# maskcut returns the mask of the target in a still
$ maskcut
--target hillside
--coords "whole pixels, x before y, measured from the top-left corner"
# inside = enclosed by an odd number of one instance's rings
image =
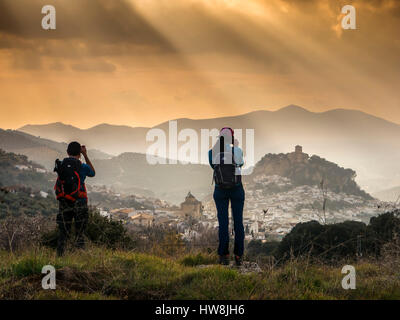
[[[201,198],[205,196],[211,192],[212,171],[209,166],[192,164],[164,165],[159,164],[155,165],[149,165],[144,154],[132,153],[125,153],[108,160],[95,160],[94,164],[97,174],[95,178],[88,181],[88,183],[106,185],[122,192],[142,194],[146,196],[154,194],[157,197],[176,203],[180,203],[189,190]]]
[[[45,190],[43,191],[52,190],[54,184],[55,178],[53,174],[48,172],[40,165],[28,160],[27,156],[12,153],[8,153],[0,149],[0,186],[18,186],[32,189],[36,191]]]
[[[33,136],[29,134],[18,131],[0,129],[0,148],[6,151],[27,156],[30,160],[40,164],[50,170],[54,169],[54,163],[55,159],[60,158],[60,159],[66,157],[67,144],[54,141]],[[87,150],[93,159],[108,159],[110,156],[100,151],[92,149]]]
[[[303,145],[311,154],[315,154],[346,167],[352,168],[358,172],[357,181],[369,192],[380,190],[382,185],[393,187],[400,184],[400,178],[392,173],[397,172],[400,159],[400,126],[396,124],[356,110],[337,109],[320,113],[310,112],[303,108],[292,105],[273,112],[264,110],[236,116],[211,119],[178,119],[178,129],[191,128],[197,131],[200,137],[200,129],[220,128],[226,126],[244,129],[255,129],[255,161],[259,160],[267,153],[285,153],[290,151],[290,146],[297,144]],[[38,126],[32,125],[23,127],[19,129],[25,132],[60,141],[67,141],[73,138],[83,138],[88,145],[108,153],[117,154],[124,152],[134,152],[145,153],[148,146],[145,141],[145,135],[149,128],[132,128],[125,126],[101,125],[84,130],[58,123]],[[155,126],[166,131],[168,138],[168,122]],[[245,149],[246,141],[242,143]]]
[[[189,190],[196,194],[199,199],[203,199],[212,192],[212,169],[207,165],[188,164],[166,165],[158,164],[153,166],[148,163],[144,154],[134,153],[124,153],[118,156],[105,160],[95,160],[94,164],[98,173],[96,177],[88,181],[89,184],[97,184],[109,186],[120,192],[132,192],[145,195],[152,195],[178,204]],[[305,153],[307,159],[300,162],[292,160],[294,153],[286,154],[267,154],[257,163],[251,176],[243,177],[249,188],[256,186],[255,178],[263,176],[276,175],[288,178],[292,181],[294,187],[299,186],[319,186],[324,179],[324,187],[335,193],[342,193],[361,197],[367,200],[372,200],[371,196],[360,189],[355,180],[356,172],[351,169],[345,169],[332,162],[330,162],[315,155],[309,158]]]
[[[371,196],[360,188],[355,181],[356,173],[354,170],[340,167],[336,164],[314,155],[310,157],[308,154],[302,152],[301,146],[297,148],[299,149],[295,152],[284,154],[267,154],[257,163],[251,176],[246,177],[248,181],[255,183],[256,178],[262,175],[268,176],[272,176],[276,175],[290,179],[293,186],[320,186],[323,182],[323,187],[330,191],[337,193],[343,193],[362,197],[367,200],[372,200]]]
[[[8,215],[17,216],[33,216],[42,215],[47,216],[54,215],[57,211],[57,204],[53,192],[53,188],[55,179],[55,175],[44,170],[43,167],[28,160],[26,156],[6,152],[0,149],[0,220]]]

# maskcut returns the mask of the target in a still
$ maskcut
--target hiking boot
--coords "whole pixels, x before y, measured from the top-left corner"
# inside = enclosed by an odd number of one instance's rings
[[[229,255],[223,255],[221,256],[220,256],[219,260],[219,264],[224,265],[229,265]]]
[[[240,256],[235,255],[235,260],[236,266],[241,266],[243,262],[242,257]]]

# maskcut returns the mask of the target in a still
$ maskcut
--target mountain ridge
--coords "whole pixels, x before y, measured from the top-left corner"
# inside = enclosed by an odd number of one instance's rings
[[[31,128],[51,126],[61,125],[66,128],[70,128],[77,129],[81,131],[89,131],[96,128],[105,126],[110,127],[124,128],[131,129],[148,129],[158,127],[172,121],[188,120],[193,121],[216,120],[222,120],[244,116],[259,113],[273,113],[282,112],[288,110],[292,111],[295,110],[303,111],[309,113],[318,115],[319,114],[325,114],[337,112],[350,112],[362,114],[375,119],[390,123],[396,126],[400,126],[399,124],[378,116],[376,116],[358,109],[336,108],[331,109],[324,111],[319,112],[311,111],[303,107],[291,104],[273,111],[264,109],[260,110],[256,110],[241,114],[230,116],[219,117],[211,118],[176,118],[166,121],[160,123],[153,126],[145,127],[147,126],[134,126],[124,125],[105,123],[100,123],[85,129],[80,127],[58,121],[44,124],[27,124],[20,127],[15,130],[19,131],[23,131]]]
[[[276,111],[264,110],[258,110],[237,116],[224,117],[207,119],[189,119],[185,118],[177,119],[178,131],[185,128],[192,128],[201,137],[201,129],[211,129],[229,126],[235,129],[242,129],[243,135],[246,129],[254,129],[254,160],[257,161],[267,153],[274,153],[289,152],[293,145],[299,144],[303,146],[307,153],[316,154],[337,163],[341,166],[355,169],[358,174],[357,180],[367,192],[371,193],[382,189],[381,184],[391,188],[400,184],[400,175],[393,174],[398,170],[397,165],[400,161],[400,125],[358,110],[350,109],[333,109],[322,112],[314,112],[295,105],[290,105]],[[145,153],[152,142],[146,142],[146,134],[150,128],[106,125],[101,125],[93,129],[71,130],[66,127],[62,130],[46,129],[46,126],[35,126],[25,127],[24,132],[58,141],[66,141],[77,140],[82,141],[89,147],[101,150],[114,156],[126,152],[132,152]],[[162,129],[166,134],[168,142],[169,122],[164,122],[152,128]],[[247,142],[244,137],[241,146],[246,153]],[[199,153],[198,159],[204,160],[203,155]],[[178,148],[184,143],[179,141]]]
[[[19,131],[7,130],[0,129],[0,148],[8,152],[25,155],[31,160],[45,167],[50,171],[54,166],[54,162],[56,158],[63,158],[67,156],[66,154],[67,144],[58,142],[51,140],[33,136],[27,133]],[[94,149],[88,149],[89,152],[92,158],[109,158],[109,155]]]

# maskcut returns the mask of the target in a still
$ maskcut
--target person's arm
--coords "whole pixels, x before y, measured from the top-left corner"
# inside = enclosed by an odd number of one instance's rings
[[[214,170],[214,166],[212,156],[212,150],[209,150],[208,156],[209,162],[209,163],[212,169],[213,168]]]
[[[93,172],[93,176],[95,176],[96,173],[94,167],[89,158],[87,154],[87,151],[85,146],[82,146],[81,149],[81,153],[83,156],[87,165],[90,167]]]
[[[234,156],[235,158],[235,162],[238,167],[242,167],[244,164],[243,156],[243,152],[240,147],[235,147],[234,154],[235,152]]]

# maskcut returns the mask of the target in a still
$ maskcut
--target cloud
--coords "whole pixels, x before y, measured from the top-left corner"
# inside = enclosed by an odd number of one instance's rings
[[[94,1],[90,0],[49,0],[0,0],[0,32],[21,39],[54,39],[58,40],[77,39],[108,43],[127,43],[142,46],[153,47],[160,51],[172,52],[175,50],[168,41],[143,18],[128,1],[120,0],[98,0]],[[41,8],[48,4],[54,5],[57,13],[57,29],[45,31],[41,26],[42,15]]]
[[[398,108],[398,76],[400,49],[398,40],[400,0],[351,0],[357,10],[357,30],[343,31],[340,27],[341,6],[348,4],[348,0],[238,0],[234,1],[214,0],[0,0],[0,78],[8,81],[2,81],[1,100],[14,108],[19,105],[21,110],[32,102],[51,112],[54,105],[96,107],[96,111],[111,105],[127,111],[120,117],[124,121],[130,117],[138,122],[136,115],[147,114],[153,119],[156,113],[162,120],[164,110],[175,110],[174,116],[205,116],[246,112],[254,105],[283,105],[291,103],[310,105],[318,109],[317,105],[350,107],[368,105],[374,110]],[[53,4],[57,10],[57,31],[41,30],[41,6]],[[79,93],[79,99],[72,99],[66,89]],[[41,81],[34,82],[32,75],[38,75]],[[15,94],[24,88],[24,95]]]
[[[80,72],[100,72],[111,73],[115,71],[116,70],[116,66],[110,63],[103,61],[86,61],[88,62],[72,64],[71,68],[72,70]]]
[[[145,57],[149,55],[161,56],[172,55],[185,67],[185,61],[180,57],[185,54],[194,55],[211,54],[244,58],[259,64],[258,71],[267,70],[275,72],[287,72],[287,65],[281,63],[276,53],[277,47],[260,46],[257,42],[249,40],[248,34],[251,33],[252,38],[265,38],[262,42],[274,44],[275,40],[268,36],[263,29],[252,22],[250,18],[240,13],[231,11],[225,6],[217,16],[213,13],[200,1],[188,3],[181,1],[162,2],[151,14],[153,18],[152,24],[131,2],[124,0],[98,0],[52,0],[0,0],[0,49],[27,50],[43,57],[53,57],[80,60],[84,57],[141,56]],[[53,4],[57,11],[57,30],[43,31],[40,24],[42,18],[41,9],[44,4]],[[280,55],[290,56],[294,53],[280,47]],[[76,63],[72,69],[78,71],[89,68]],[[244,27],[233,28],[231,22],[238,23]],[[112,70],[108,67],[99,69]]]
[[[13,66],[15,69],[30,70],[37,70],[41,69],[42,65],[42,60],[40,56],[34,52],[24,51],[17,51],[13,56]]]

